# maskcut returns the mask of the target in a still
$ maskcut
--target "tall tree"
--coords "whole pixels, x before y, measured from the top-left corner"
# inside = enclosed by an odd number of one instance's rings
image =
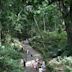
[[[55,2],[55,4],[56,2],[59,7],[63,17],[65,24],[66,29],[65,27],[65,29],[67,33],[68,46],[72,49],[72,0],[48,0],[49,2],[49,4],[51,4]]]

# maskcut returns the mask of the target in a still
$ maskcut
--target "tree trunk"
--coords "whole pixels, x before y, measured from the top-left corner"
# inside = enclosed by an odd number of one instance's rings
[[[1,22],[0,24],[0,47],[1,45]]]
[[[67,1],[67,4],[65,0],[48,0],[49,2],[49,4],[51,4],[55,2],[57,2],[58,5],[62,14],[65,24],[66,27],[67,37],[68,51],[69,49],[70,54],[72,54],[72,0]]]
[[[68,44],[71,49],[72,47],[72,21],[69,19],[72,17],[67,17],[64,19],[66,28],[67,36]]]
[[[67,33],[67,50],[69,55],[71,55],[72,53],[72,1],[70,5],[69,3],[69,6],[67,6],[65,5],[63,0],[62,0],[60,1],[59,2],[59,7],[63,17],[65,23],[65,27],[67,28],[65,28]]]

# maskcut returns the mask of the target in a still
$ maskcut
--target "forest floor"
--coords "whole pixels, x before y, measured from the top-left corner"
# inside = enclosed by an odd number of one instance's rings
[[[39,53],[31,47],[28,43],[28,41],[24,41],[23,43],[23,47],[24,51],[28,51],[27,50],[29,51],[28,55],[27,53],[24,53],[24,60],[27,62],[31,62],[33,60],[38,59],[42,60],[42,57],[40,53]],[[24,72],[38,72],[38,70],[36,71],[31,67],[26,67]]]

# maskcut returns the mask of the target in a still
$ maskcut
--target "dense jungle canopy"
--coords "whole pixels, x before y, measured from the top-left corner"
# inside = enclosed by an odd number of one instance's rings
[[[68,57],[72,55],[72,0],[0,0],[0,72],[22,72],[23,70],[23,69],[19,64],[18,66],[19,61],[22,57],[23,54],[22,49],[21,42],[27,39],[29,40],[29,43],[31,46],[32,47],[40,53],[41,53],[45,61],[48,62],[50,60],[59,56],[63,57],[66,56]],[[66,70],[63,72],[71,72],[72,70],[72,63],[70,63],[71,65],[68,64],[69,69],[65,67]],[[53,67],[50,67],[48,63],[47,65],[47,69],[50,69],[50,72],[54,72],[53,69]]]

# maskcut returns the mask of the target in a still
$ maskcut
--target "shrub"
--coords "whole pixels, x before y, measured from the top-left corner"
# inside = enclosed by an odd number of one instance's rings
[[[0,72],[23,72],[23,70],[21,66],[20,65],[20,61],[19,63],[21,56],[22,56],[20,52],[18,52],[15,48],[8,45],[4,45],[6,46],[0,46]]]
[[[67,37],[66,32],[63,32],[59,33],[55,31],[53,32],[47,32],[49,33],[45,32],[47,33],[42,33],[43,37],[43,38],[42,40],[41,36],[36,36],[31,39],[30,42],[33,48],[34,48],[43,54],[44,57],[48,58],[49,56],[49,58],[52,57],[56,56],[61,55],[65,48],[66,44],[66,35]],[[59,54],[59,52],[60,52],[60,53]]]
[[[59,72],[57,71],[61,70],[64,72],[72,72],[72,57],[67,57],[65,56],[64,58],[60,57],[54,58],[48,62],[51,67],[56,70],[56,72]]]

